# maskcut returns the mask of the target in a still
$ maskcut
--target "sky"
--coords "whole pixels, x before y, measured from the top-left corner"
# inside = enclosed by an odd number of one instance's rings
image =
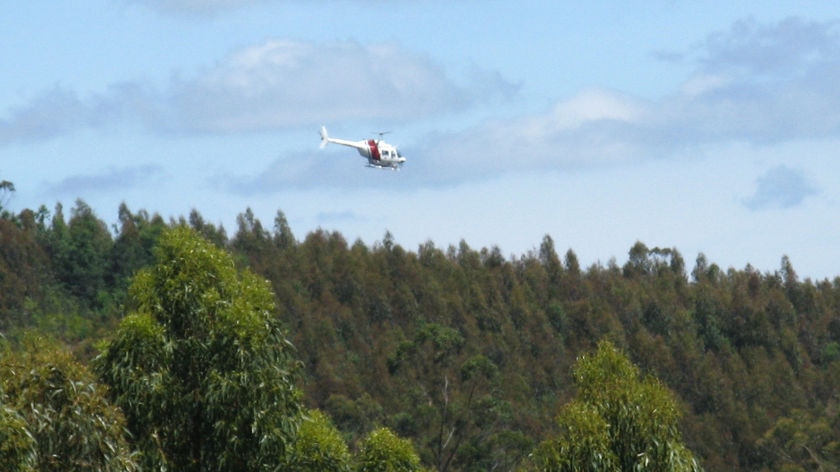
[[[195,211],[234,235],[237,215],[250,208],[268,229],[281,210],[299,241],[318,228],[373,246],[389,232],[397,244],[412,252],[427,241],[444,250],[463,241],[474,250],[497,247],[506,257],[521,257],[537,250],[547,234],[560,254],[573,249],[582,265],[624,263],[634,242],[680,251],[690,272],[699,253],[723,268],[777,271],[786,255],[801,279],[833,279],[840,274],[840,16],[832,2],[802,0],[777,2],[648,0],[602,1],[480,0],[69,0],[6,2],[0,9],[0,56],[6,72],[0,75],[0,180],[12,181],[16,190],[2,202],[11,211],[63,204],[65,217],[80,198],[111,226],[117,222],[119,204],[174,219]],[[408,159],[399,172],[367,168],[356,150],[336,145],[318,148],[321,124],[335,137],[360,141],[383,131]]]

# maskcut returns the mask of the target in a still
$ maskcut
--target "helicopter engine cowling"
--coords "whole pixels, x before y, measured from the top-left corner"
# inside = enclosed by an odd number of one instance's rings
[[[368,148],[368,153],[367,157],[376,161],[380,161],[381,157],[377,142],[372,139],[367,140]]]

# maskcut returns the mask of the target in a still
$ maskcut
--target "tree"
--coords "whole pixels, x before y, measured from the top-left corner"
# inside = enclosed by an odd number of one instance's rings
[[[840,458],[840,436],[831,426],[827,416],[815,417],[807,411],[799,410],[792,410],[790,417],[781,417],[771,429],[766,432],[762,438],[757,441],[757,445],[768,466],[773,470],[798,470],[837,471]]]
[[[128,445],[124,418],[117,408],[108,401],[103,386],[97,383],[93,374],[85,367],[75,361],[70,352],[52,342],[33,335],[27,335],[22,342],[23,346],[16,352],[5,346],[0,367],[0,390],[4,393],[0,407],[0,470],[77,471],[137,471],[135,457]]]
[[[23,226],[7,219],[0,219],[0,328],[7,330],[17,325],[24,326],[32,322],[31,314],[24,309],[27,298],[39,298],[49,282],[49,260],[46,253],[38,243],[31,212],[24,211],[18,220]]]
[[[9,216],[7,212],[4,208],[7,203],[9,198],[5,195],[10,195],[14,193],[15,189],[14,184],[10,181],[6,180],[2,180],[0,183],[0,214],[3,218],[7,218]]]
[[[396,417],[402,422],[410,422],[421,434],[431,456],[423,459],[433,463],[437,470],[443,472],[457,467],[464,444],[489,443],[498,431],[498,420],[507,404],[497,397],[498,367],[485,355],[475,354],[465,359],[460,354],[466,340],[457,330],[434,323],[426,323],[419,328],[413,341],[406,341],[399,345],[396,353],[388,359],[388,367],[392,374],[404,379],[405,397],[412,399],[406,403],[406,411]]]
[[[537,449],[531,457],[536,470],[547,471],[607,471],[620,470],[617,457],[610,444],[609,424],[592,405],[581,402],[572,402],[563,409],[557,419],[563,430],[561,439],[546,441],[539,445]]]
[[[295,239],[286,217],[282,210],[277,210],[274,222],[274,234],[273,239],[278,248],[283,249],[293,247],[296,243]]]
[[[9,472],[25,472],[34,471],[35,460],[37,453],[35,446],[35,439],[29,431],[25,419],[15,410],[6,405],[9,400],[0,390],[0,469]]]
[[[57,206],[53,222],[51,247],[56,275],[70,293],[86,301],[90,307],[100,304],[98,298],[106,286],[106,277],[109,267],[109,256],[113,243],[106,224],[98,218],[90,207],[83,200],[77,200],[76,205],[72,210],[69,223],[65,225],[61,205]]]
[[[267,470],[279,467],[297,432],[301,419],[300,394],[296,384],[300,364],[293,358],[293,348],[276,320],[274,298],[266,282],[249,271],[237,272],[232,257],[184,226],[164,231],[155,252],[155,264],[137,274],[129,290],[128,303],[134,310],[122,322],[113,340],[96,360],[96,367],[103,380],[111,386],[114,399],[125,412],[132,432],[142,452],[145,468],[185,471]]]
[[[126,204],[122,203],[119,208],[118,213],[120,225],[118,234],[114,242],[110,257],[111,261],[108,277],[112,290],[124,290],[128,285],[130,279],[137,271],[153,262],[153,249],[163,230],[166,226],[162,218],[156,214],[151,217],[146,211],[142,210],[135,214],[130,211]]]
[[[362,442],[356,458],[356,472],[418,472],[422,470],[419,458],[409,440],[400,438],[387,428],[380,428],[371,432]]]
[[[220,225],[218,228],[212,224],[206,222],[200,213],[196,209],[192,209],[190,213],[188,222],[189,226],[203,237],[211,242],[216,246],[220,248],[224,247],[228,244],[228,239],[224,227]],[[181,219],[180,224],[187,224],[187,220]]]
[[[287,457],[285,469],[300,472],[351,472],[351,456],[347,444],[328,416],[318,410],[311,410],[306,414],[297,437]]]
[[[578,390],[575,399],[564,407],[557,420],[562,430],[559,437],[543,442],[532,456],[537,470],[554,471],[610,470],[633,471],[700,471],[700,466],[689,450],[682,444],[677,424],[680,414],[677,403],[671,392],[653,377],[640,377],[639,370],[608,341],[601,341],[594,355],[582,355],[574,365],[573,374]]]

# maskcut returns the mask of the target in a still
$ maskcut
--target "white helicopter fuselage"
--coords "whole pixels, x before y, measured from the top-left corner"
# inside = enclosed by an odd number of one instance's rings
[[[399,153],[398,148],[381,140],[367,139],[369,140],[352,141],[328,137],[326,128],[322,125],[321,130],[321,149],[327,144],[332,143],[355,148],[359,154],[367,159],[369,167],[382,168],[398,170],[401,165],[406,162],[406,158]]]

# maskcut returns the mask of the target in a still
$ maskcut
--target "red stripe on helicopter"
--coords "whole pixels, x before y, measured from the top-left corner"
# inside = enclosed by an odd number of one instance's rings
[[[380,161],[381,159],[380,151],[379,150],[378,145],[375,140],[369,138],[368,143],[368,144],[370,151],[371,158],[376,161]]]

